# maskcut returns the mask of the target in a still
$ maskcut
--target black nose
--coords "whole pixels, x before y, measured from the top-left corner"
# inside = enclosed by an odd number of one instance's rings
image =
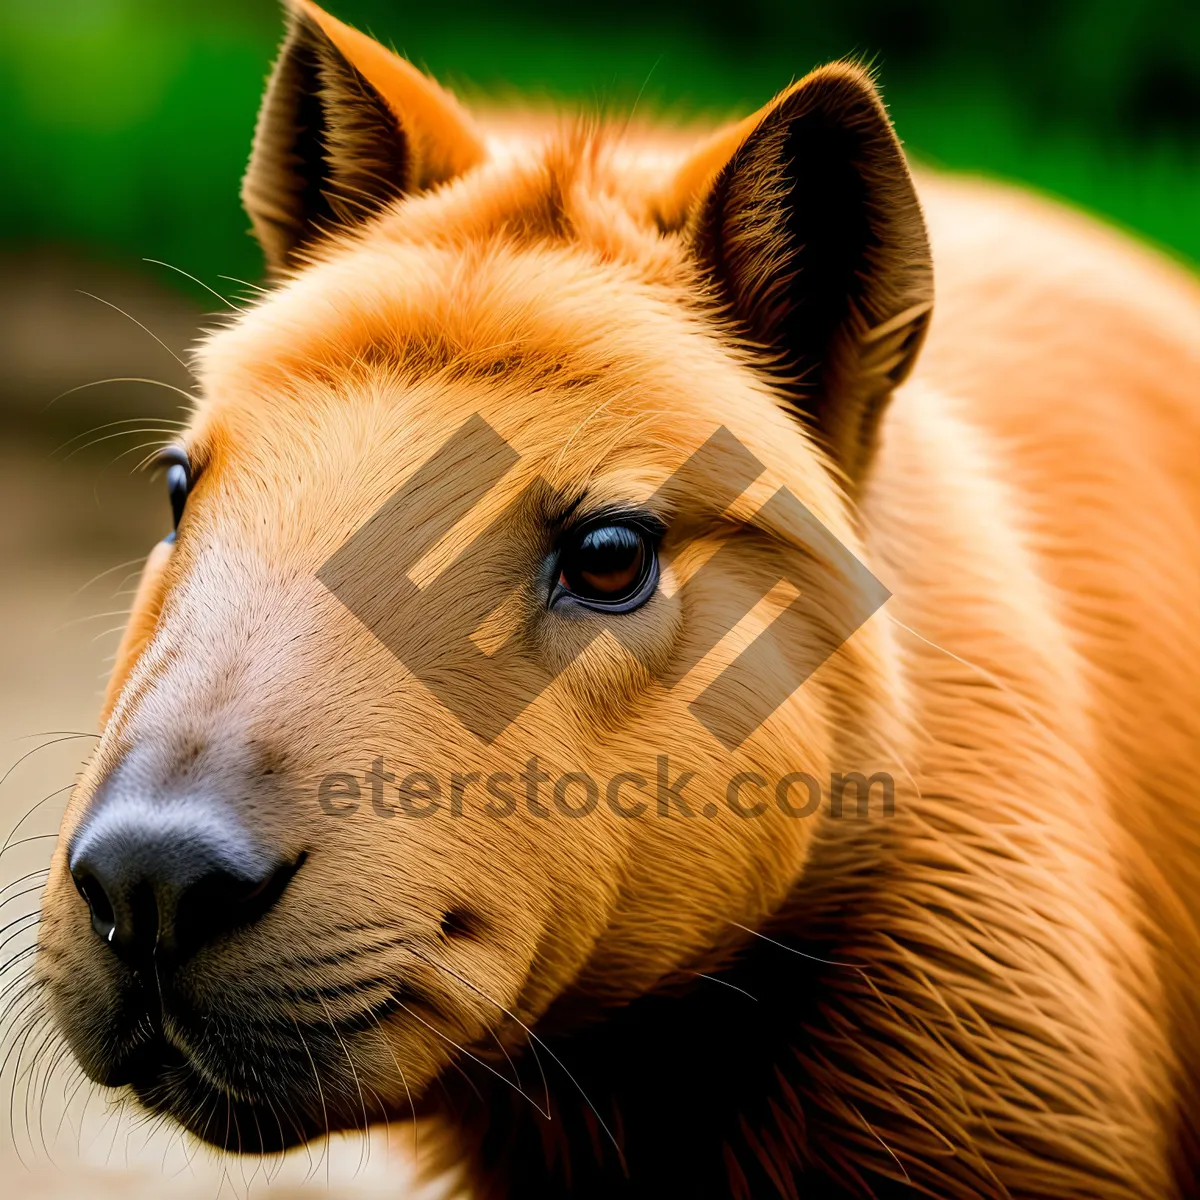
[[[135,966],[153,956],[180,959],[232,928],[256,920],[278,899],[301,860],[286,863],[258,848],[231,819],[218,819],[212,812],[176,804],[164,810],[118,805],[104,808],[84,827],[72,846],[69,863],[74,882],[89,907],[93,929],[118,955]]]

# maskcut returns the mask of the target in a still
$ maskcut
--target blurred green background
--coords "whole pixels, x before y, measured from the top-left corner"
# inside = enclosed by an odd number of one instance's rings
[[[876,62],[895,118],[911,151],[926,161],[1024,180],[1107,215],[1196,262],[1200,251],[1200,2],[1189,0],[745,0],[736,4],[626,0],[584,6],[539,0],[452,0],[420,5],[388,0],[332,0],[331,11],[381,37],[464,92],[515,89],[620,109],[642,94],[639,110],[728,113],[760,104],[793,76],[832,56],[860,55]],[[0,195],[0,228],[6,241],[69,243],[116,257],[161,257],[206,277],[217,272],[255,279],[259,263],[235,197],[264,75],[280,34],[279,10],[270,0],[0,0],[0,111],[4,112],[5,183]]]

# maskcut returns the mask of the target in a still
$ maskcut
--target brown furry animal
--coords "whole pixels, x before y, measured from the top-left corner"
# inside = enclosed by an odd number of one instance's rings
[[[102,741],[70,803],[44,904],[39,963],[57,1021],[86,1070],[218,1144],[253,1152],[372,1120],[427,1119],[426,1166],[458,1166],[477,1197],[858,1196],[1178,1198],[1200,1194],[1195,1114],[1199,1097],[1200,733],[1200,289],[1183,272],[1079,217],[1004,189],[910,174],[870,79],[853,66],[823,67],[695,149],[677,134],[507,118],[479,124],[424,75],[304,0],[298,0],[260,119],[244,200],[279,284],[198,352],[203,398],[167,470],[179,533],[151,554],[109,692]],[[863,819],[824,802],[798,820],[793,784],[855,773],[894,780],[894,812],[871,802]],[[858,628],[872,575],[893,595]],[[339,558],[365,529],[369,555]]]

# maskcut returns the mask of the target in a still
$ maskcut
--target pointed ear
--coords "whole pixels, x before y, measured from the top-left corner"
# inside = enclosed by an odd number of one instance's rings
[[[893,388],[908,375],[928,325],[933,301],[932,265],[922,214],[903,154],[871,79],[859,68],[841,63],[814,71],[746,121],[718,133],[687,161],[655,201],[661,226],[682,231],[740,332],[765,349],[787,383],[787,390],[851,480],[859,478],[870,460],[878,419]]]
[[[455,99],[417,69],[370,38],[333,18],[308,0],[289,0],[287,33],[260,110],[249,166],[242,187],[242,199],[272,272],[282,272],[295,265],[298,253],[325,234],[362,222],[395,198],[446,182],[480,162],[485,156],[484,141]]]

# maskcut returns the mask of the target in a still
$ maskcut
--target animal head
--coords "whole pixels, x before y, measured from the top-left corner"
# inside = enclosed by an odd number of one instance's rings
[[[872,767],[896,732],[897,671],[854,519],[887,396],[909,371],[931,310],[930,262],[920,213],[903,156],[869,77],[854,65],[821,68],[701,145],[590,121],[476,120],[432,79],[304,0],[296,0],[262,110],[242,196],[276,284],[197,352],[202,396],[185,435],[164,453],[178,530],[150,554],[107,694],[101,742],[69,804],[45,900],[39,961],[57,1019],[85,1070],[215,1141],[254,1150],[437,1104],[436,1080],[465,1055],[491,1061],[543,1028],[566,1029],[725,956],[797,886],[819,824],[776,802],[778,780]]]

